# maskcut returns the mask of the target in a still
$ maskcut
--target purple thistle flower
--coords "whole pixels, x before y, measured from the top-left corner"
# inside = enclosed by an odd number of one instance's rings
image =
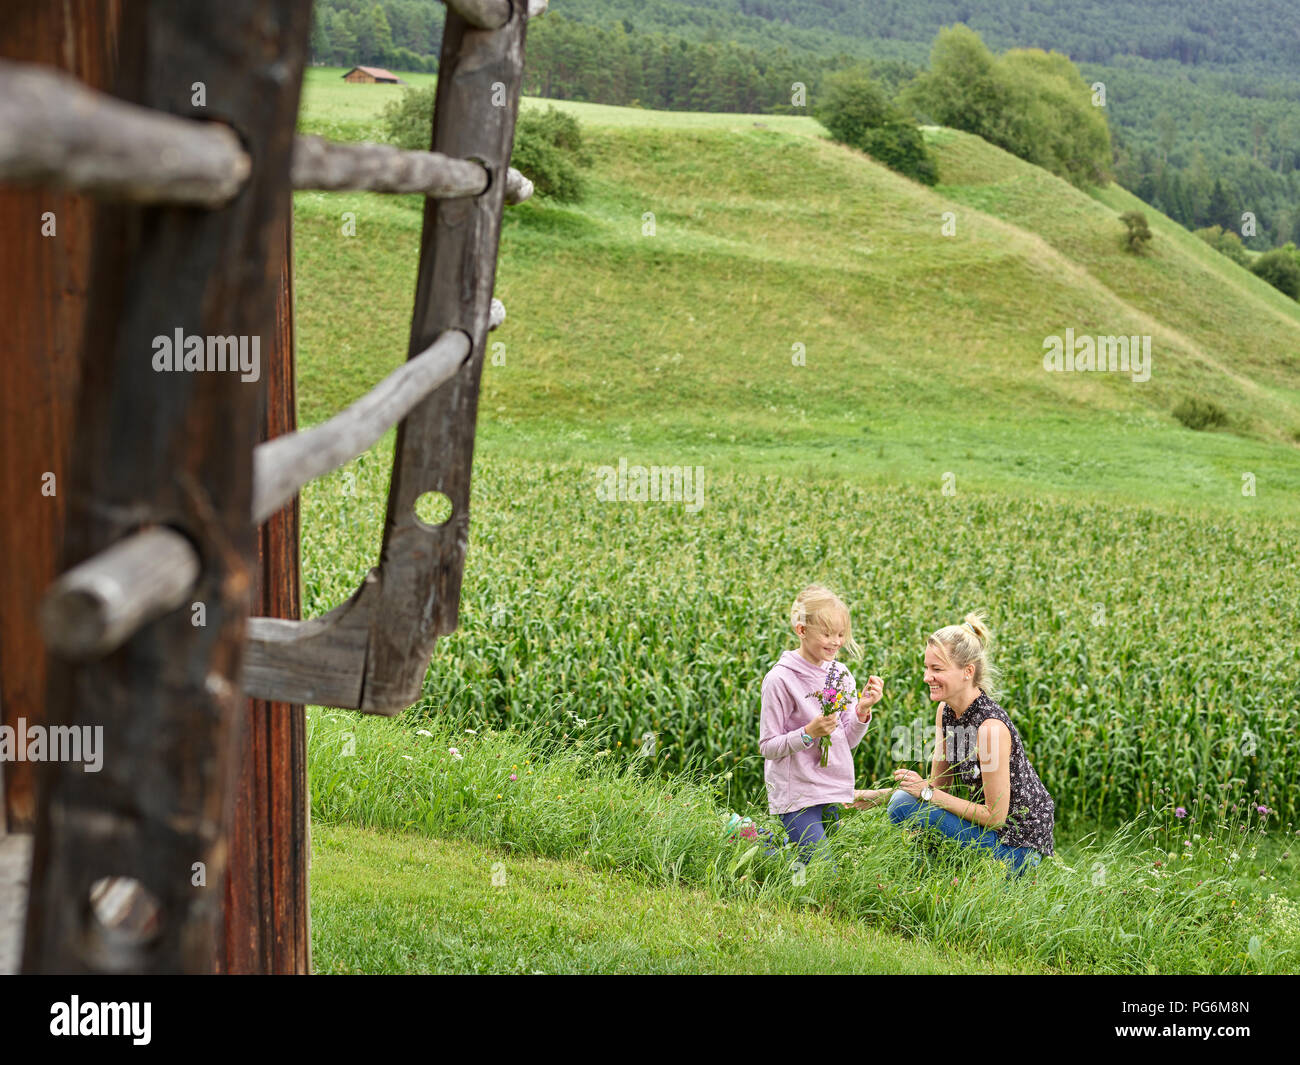
[[[1180,806],[1175,809],[1175,816],[1181,819],[1187,817],[1187,812],[1185,808]]]

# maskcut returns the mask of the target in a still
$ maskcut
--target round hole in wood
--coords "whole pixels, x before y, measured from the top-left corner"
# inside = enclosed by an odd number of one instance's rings
[[[161,908],[155,896],[136,879],[128,877],[106,877],[96,880],[91,886],[89,898],[91,914],[98,926],[118,940],[134,944],[144,944],[156,937],[161,928]]]
[[[441,492],[432,491],[424,493],[417,498],[414,505],[415,515],[420,522],[431,527],[438,527],[444,525],[452,516],[454,508],[449,498]]]

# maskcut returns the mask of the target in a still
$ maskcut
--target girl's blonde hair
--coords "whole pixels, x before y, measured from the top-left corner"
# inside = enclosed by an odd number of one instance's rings
[[[827,633],[837,631],[842,625],[845,635],[844,649],[853,659],[862,655],[862,649],[853,638],[849,611],[843,601],[826,587],[814,584],[806,587],[796,596],[791,608],[791,626],[798,636],[796,625],[803,624],[808,628]]]
[[[973,683],[991,698],[996,699],[1000,693],[1000,673],[989,661],[988,647],[992,639],[982,611],[967,614],[961,624],[945,626],[931,634],[926,645],[938,647],[949,661],[959,669],[964,669],[969,665],[974,665]]]

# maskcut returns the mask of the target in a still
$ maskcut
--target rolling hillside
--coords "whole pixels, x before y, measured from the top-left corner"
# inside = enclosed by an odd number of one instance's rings
[[[1120,972],[1278,972],[1294,959],[1294,887],[1296,732],[1287,697],[1300,683],[1290,637],[1300,581],[1300,307],[1149,209],[1155,246],[1140,260],[1122,251],[1120,215],[1136,202],[1116,186],[1087,194],[966,134],[926,131],[941,158],[941,184],[928,190],[829,140],[811,118],[662,112],[565,102],[583,122],[595,161],[581,205],[530,202],[505,211],[496,290],[508,309],[484,371],[459,629],[438,641],[419,702],[398,719],[312,710],[307,744],[317,838],[313,944],[326,971],[848,970],[893,953],[909,971],[962,966],[954,949],[1019,968]],[[798,886],[799,934],[791,933],[783,878],[759,876],[760,848],[721,837],[731,810],[767,819],[757,728],[760,677],[789,640],[789,599],[810,580],[844,594],[864,654],[853,670],[887,678],[879,728],[853,752],[858,787],[885,786],[900,763],[923,769],[922,741],[934,719],[919,661],[926,633],[978,606],[990,609],[1006,706],[1056,804],[1058,854],[1008,907],[1001,872],[918,862],[911,842],[876,811],[845,816],[843,878],[826,891]],[[361,395],[405,357],[422,211],[419,198],[299,192],[294,210],[299,401],[303,423],[318,422]],[[378,556],[392,456],[392,436],[302,493],[303,616],[319,616],[352,593]],[[377,112],[400,88],[340,85],[338,69],[309,71],[301,128],[342,139],[378,139]],[[593,490],[595,467],[619,463],[703,466],[703,506],[612,504]],[[1044,339],[1067,331],[1152,337],[1151,376],[1044,371]],[[1231,416],[1226,431],[1191,432],[1170,413],[1188,395],[1215,399]],[[590,938],[592,904],[614,914]],[[732,899],[747,907],[737,943]]]
[[[819,473],[932,486],[948,471],[969,486],[1205,503],[1239,503],[1243,472],[1257,476],[1260,507],[1295,512],[1300,490],[1300,307],[1147,208],[1157,235],[1150,255],[1139,259],[1121,250],[1119,214],[1138,203],[1115,185],[1090,195],[973,137],[947,130],[929,131],[942,160],[941,185],[928,190],[829,140],[811,118],[666,113],[565,102],[585,123],[596,159],[588,200],[573,208],[536,201],[507,211],[496,291],[507,305],[505,364],[486,369],[479,427],[484,446],[531,457],[570,458],[636,453],[646,462],[700,462],[777,470],[804,463]],[[296,197],[301,403],[305,421],[326,417],[392,368],[404,352],[420,222],[418,199],[300,194]],[[1077,334],[1151,336],[1150,380],[1119,373],[1048,373],[1043,366],[1044,340],[1070,329]],[[334,71],[312,70],[306,90],[302,128],[335,136],[377,137],[376,113],[395,88],[340,86]],[[1172,406],[1187,396],[1211,397],[1229,412],[1229,431],[1192,433],[1171,416]],[[336,214],[358,213],[358,236],[341,237]],[[642,235],[646,213],[653,214],[654,236]],[[943,235],[945,211],[956,231]]]

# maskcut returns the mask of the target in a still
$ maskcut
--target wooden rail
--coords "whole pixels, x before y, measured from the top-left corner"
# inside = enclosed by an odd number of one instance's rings
[[[47,67],[0,60],[0,181],[53,186],[116,201],[158,204],[173,203],[215,208],[227,203],[240,190],[250,173],[251,162],[233,131],[219,122],[205,122],[135,105],[88,88],[66,73]],[[482,195],[491,181],[489,171],[477,161],[371,143],[346,144],[308,135],[295,137],[290,181],[295,190],[413,192],[442,199]],[[532,195],[533,185],[515,168],[507,168],[506,203],[519,204]]]
[[[228,202],[247,181],[252,165],[233,130],[217,122],[201,122],[129,103],[86,87],[73,76],[51,68],[0,60],[0,181],[43,184],[121,201],[158,204],[181,203],[216,208]]]
[[[226,792],[242,716],[238,687],[276,704],[312,702],[393,714],[417,699],[436,637],[455,630],[468,528],[469,487],[479,383],[487,333],[505,320],[505,307],[493,295],[502,207],[528,198],[532,183],[510,167],[528,18],[545,10],[545,0],[448,0],[430,152],[406,152],[380,145],[341,145],[294,135],[311,0],[222,0],[221,4],[123,6],[115,95],[97,92],[58,72],[0,60],[0,182],[35,183],[87,193],[104,201],[96,223],[94,275],[81,358],[83,371],[61,570],[43,602],[40,623],[52,657],[47,702],[49,723],[105,730],[102,774],[49,764],[37,814],[23,969],[46,972],[208,972],[215,966],[227,848]],[[256,444],[266,388],[256,374],[159,372],[147,356],[158,334],[229,339],[269,336],[281,319],[266,263],[285,234],[292,187],[424,194],[425,216],[407,362],[351,407],[317,428]],[[396,422],[399,427],[380,562],[349,601],[313,622],[248,617],[255,530],[308,482],[358,455]],[[414,503],[430,491],[450,499],[452,515],[438,527],[419,521]],[[192,80],[224,87],[211,108],[197,114],[189,96]],[[150,60],[165,49],[184,79],[157,77]],[[189,874],[198,865],[212,891],[196,891]]]
[[[491,178],[487,169],[475,161],[451,158],[435,152],[404,150],[387,145],[368,143],[349,144],[333,142],[316,136],[298,136],[295,142],[291,179],[294,189],[366,191],[389,193],[416,193],[442,199],[478,196],[487,189]],[[520,204],[532,194],[533,184],[516,168],[508,168],[506,203]]]
[[[174,530],[160,527],[143,530],[115,544],[63,574],[51,587],[43,600],[40,620],[43,636],[51,649],[67,658],[81,659],[101,656],[117,648],[144,625],[180,607],[192,593],[201,571],[200,560],[190,541]]]
[[[459,330],[472,338],[471,354],[455,375],[414,408],[399,426],[380,560],[351,598],[320,618],[302,622],[251,618],[245,655],[245,692],[260,698],[354,708],[385,715],[400,712],[418,700],[436,637],[455,630],[468,531],[469,488],[479,383],[487,331],[494,316],[492,295],[505,183],[493,183],[478,198],[449,200],[427,199],[409,357],[415,358],[446,330]],[[480,159],[495,173],[506,172],[517,114],[527,19],[509,19],[495,33],[481,33],[449,9],[437,82],[432,151],[460,159]],[[453,512],[441,526],[429,527],[415,513],[416,499],[430,492],[445,495]],[[505,86],[509,107],[494,105],[495,86]]]

